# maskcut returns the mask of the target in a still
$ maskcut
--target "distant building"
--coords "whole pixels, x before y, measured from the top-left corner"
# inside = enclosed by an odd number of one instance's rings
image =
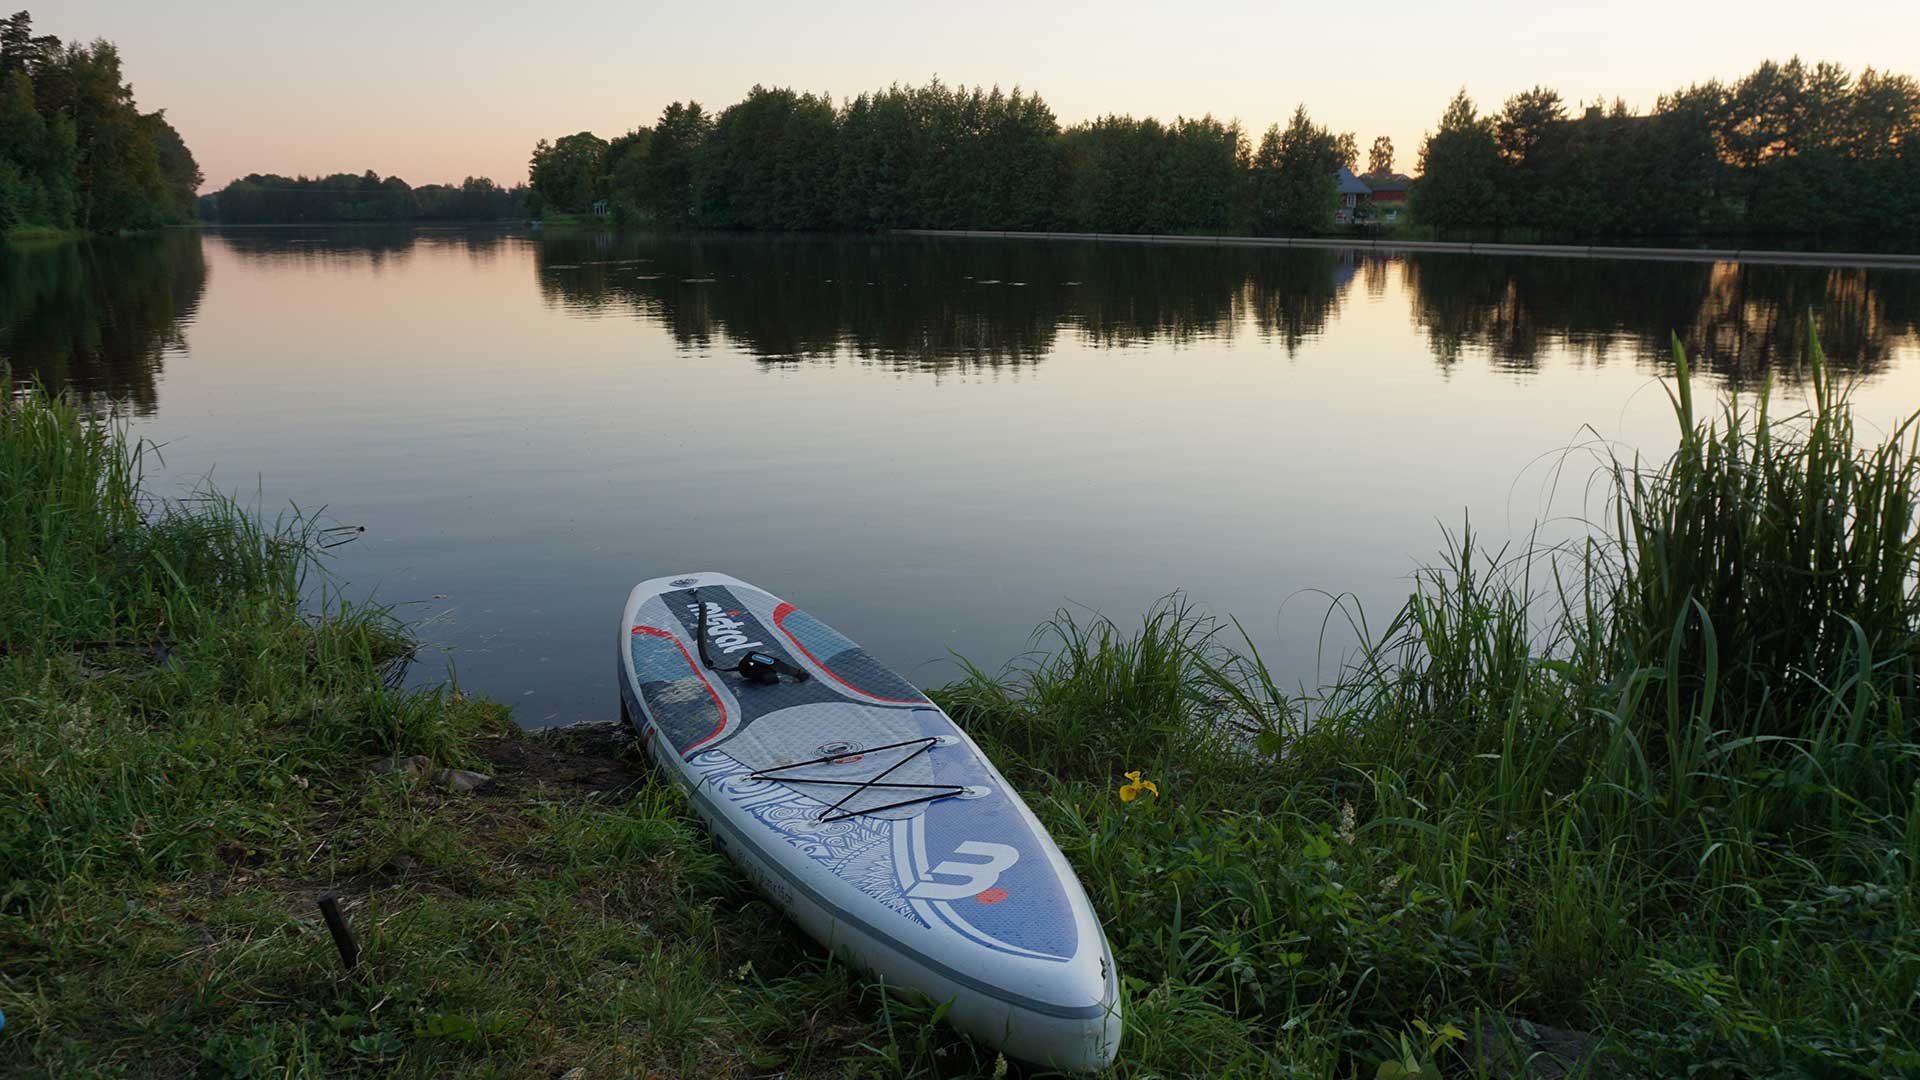
[[[1406,201],[1408,191],[1412,183],[1412,178],[1403,174],[1391,172],[1370,173],[1358,178],[1371,190],[1371,201],[1375,203],[1402,203]]]
[[[1335,213],[1335,224],[1351,224],[1358,220],[1376,220],[1390,222],[1398,219],[1402,204],[1406,202],[1412,178],[1398,173],[1373,173],[1357,177],[1349,168],[1342,166],[1335,175],[1340,201]],[[1377,212],[1368,209],[1380,206]]]
[[[1337,170],[1336,179],[1340,201],[1335,213],[1335,222],[1341,224],[1352,223],[1360,206],[1371,199],[1372,189],[1362,181],[1347,167],[1343,165]]]

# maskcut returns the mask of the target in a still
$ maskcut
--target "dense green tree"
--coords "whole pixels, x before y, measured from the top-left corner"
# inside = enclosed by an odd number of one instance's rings
[[[61,44],[57,36],[33,36],[30,13],[22,10],[0,21],[0,78],[20,71],[33,76],[60,53]]]
[[[1243,194],[1250,155],[1238,125],[1224,124],[1209,116],[1163,124],[1157,120],[1110,116],[1069,129],[1062,139],[1062,166],[1066,175],[1061,205],[1063,226],[1099,232],[1187,233],[1234,232],[1245,228],[1246,201]]]
[[[1906,141],[1920,134],[1920,84],[1907,75],[1882,74],[1869,67],[1858,77],[1847,105],[1843,147],[1850,156],[1860,161],[1881,161],[1896,155]]]
[[[623,223],[648,216],[640,201],[640,194],[644,184],[644,174],[652,139],[652,129],[642,126],[610,140],[605,167],[606,184],[613,214]]]
[[[15,65],[0,81],[0,200],[6,204],[6,227],[33,224],[65,229],[74,223],[77,200],[78,147],[72,121],[60,116],[45,117],[37,110],[29,72]]]
[[[1264,135],[1252,161],[1253,205],[1253,227],[1261,235],[1308,235],[1329,230],[1339,201],[1336,172],[1345,163],[1340,139],[1311,121],[1304,106],[1299,106],[1285,130],[1274,124]]]
[[[502,188],[489,179],[468,177],[459,185],[429,184],[414,189],[398,177],[382,178],[370,169],[358,175],[344,173],[315,178],[252,174],[228,184],[205,202],[208,219],[229,224],[320,223],[428,221],[483,221],[524,218],[528,212],[529,194],[527,187]]]
[[[1868,70],[1855,77],[1833,62],[1808,65],[1796,58],[1783,63],[1768,61],[1729,86],[1709,81],[1661,96],[1650,113],[1638,114],[1620,102],[1590,105],[1570,117],[1558,93],[1542,86],[1512,97],[1492,123],[1498,162],[1489,173],[1483,140],[1454,103],[1442,125],[1445,134],[1415,193],[1422,220],[1440,227],[1516,226],[1549,236],[1664,235],[1732,233],[1915,238],[1910,157],[1905,149],[1920,131],[1920,89],[1911,78]]]
[[[596,200],[605,196],[604,178],[609,144],[588,131],[562,137],[550,145],[544,138],[537,143],[530,162],[530,186],[540,192],[548,206],[558,211],[579,213],[588,211]]]
[[[940,218],[975,228],[1027,229],[1043,226],[1051,217],[1056,175],[1055,143],[1060,129],[1051,111],[1040,99],[1017,88],[1009,96],[996,87],[984,92],[977,87],[957,90],[947,102],[949,120],[945,133],[940,185],[947,196]]]
[[[871,94],[862,94],[843,105],[840,116],[839,146],[834,177],[836,196],[835,224],[845,228],[870,229],[919,225],[921,220],[915,209],[913,178],[919,173],[926,146],[916,119],[912,92],[896,86]]]
[[[1001,227],[1015,231],[1050,227],[1055,213],[1055,196],[1058,180],[1058,140],[1060,129],[1057,118],[1041,98],[1016,87],[993,116],[995,121],[989,133],[996,188],[994,204]]]
[[[189,219],[201,178],[190,151],[162,113],[141,114],[124,78],[118,48],[103,40],[84,45],[32,34],[31,15],[23,11],[0,21],[0,206],[0,217],[8,227],[26,224],[111,231],[149,227]]]
[[[0,157],[0,238],[22,223],[21,209],[26,182],[23,172],[12,162]]]
[[[1349,132],[1340,134],[1336,138],[1336,151],[1340,159],[1339,164],[1352,171],[1358,172],[1359,151],[1355,134]]]
[[[828,98],[755,86],[744,100],[718,115],[703,147],[697,177],[697,196],[705,225],[712,227],[781,230],[821,228],[830,220],[837,135],[835,111]]]
[[[858,95],[836,107],[826,97],[762,85],[714,117],[695,104],[669,105],[657,122],[604,145],[581,133],[580,167],[564,193],[543,174],[535,179],[549,205],[579,208],[586,193],[610,197],[616,215],[674,226],[753,229],[897,228],[1060,229],[1108,232],[1308,232],[1329,227],[1333,170],[1359,164],[1354,135],[1325,132],[1299,115],[1252,151],[1240,129],[1207,116],[1172,121],[1106,115],[1063,131],[1043,100],[1018,88],[950,86],[937,80]],[[1646,114],[1603,99],[1571,108],[1558,91],[1540,85],[1509,98],[1498,113],[1482,117],[1462,92],[1420,149],[1420,177],[1412,194],[1416,219],[1443,230],[1520,228],[1539,238],[1754,232],[1830,233],[1912,229],[1920,204],[1910,197],[1920,132],[1920,86],[1903,76],[1794,61],[1764,65],[1735,84],[1704,83],[1662,96]],[[1367,155],[1370,172],[1393,169],[1393,143],[1382,135]],[[541,143],[535,156],[558,161],[560,147]]]
[[[504,189],[490,179],[469,176],[459,184],[432,184],[411,188],[407,214],[386,220],[449,221],[479,222],[522,218],[526,216],[525,188]]]
[[[745,100],[710,118],[697,104],[671,104],[651,129],[640,129],[608,147],[607,164],[615,212],[671,225],[760,229],[892,228],[905,227],[1039,229],[1077,222],[1120,231],[1217,231],[1244,227],[1246,148],[1238,128],[1206,117],[1170,124],[1111,117],[1064,134],[1043,99],[1019,89],[948,86],[937,79],[917,88],[896,86],[853,98],[836,109],[827,98],[780,88],[755,87]],[[1067,162],[1112,159],[1112,170],[1076,175]],[[1143,157],[1130,161],[1121,146],[1134,146]]]
[[[641,174],[642,182],[636,197],[637,204],[660,222],[671,225],[690,225],[701,221],[695,186],[699,161],[713,123],[696,101],[684,104],[676,101],[665,108],[655,126]]]
[[[1251,147],[1238,123],[1224,123],[1207,114],[1198,119],[1180,118],[1172,125],[1171,168],[1162,174],[1158,192],[1161,211],[1171,227],[1164,231],[1188,233],[1243,232],[1247,229],[1247,201],[1243,194],[1251,158]]]
[[[1494,121],[1495,136],[1502,158],[1513,164],[1523,164],[1536,155],[1542,144],[1567,120],[1567,112],[1558,91],[1537,86],[1532,89],[1508,98],[1502,111]]]
[[[1507,212],[1528,216],[1548,212],[1551,200],[1568,198],[1565,186],[1575,180],[1579,164],[1571,159],[1567,148],[1578,143],[1569,136],[1567,111],[1557,92],[1539,86],[1508,98],[1501,113],[1492,119],[1495,138],[1504,167],[1504,204]]]
[[[913,207],[908,219],[932,227],[1025,229],[1045,226],[1053,216],[1058,125],[1050,109],[1040,99],[1017,88],[1009,95],[997,88],[948,88],[936,80],[914,94],[914,112],[921,129]]]
[[[1640,142],[1631,173],[1624,179],[1622,220],[1641,231],[1663,235],[1683,235],[1722,229],[1730,216],[1723,191],[1725,183],[1717,132],[1727,91],[1718,81],[1712,81],[1660,96]]]
[[[1368,173],[1383,175],[1393,173],[1395,153],[1391,138],[1384,134],[1376,137],[1370,148],[1369,157]]]
[[[193,217],[199,189],[205,178],[196,160],[180,135],[165,118],[164,109],[143,117],[151,131],[151,137],[156,150],[157,164],[161,177],[172,203],[172,218],[177,221],[189,220]]]
[[[1501,165],[1500,153],[1492,119],[1481,117],[1463,89],[1449,103],[1437,131],[1427,136],[1420,150],[1420,179],[1412,191],[1412,208],[1418,220],[1441,227],[1476,227],[1502,224],[1504,217],[1499,188]]]
[[[1784,65],[1769,60],[1734,86],[1726,103],[1727,115],[1724,121],[1728,152],[1734,163],[1752,175],[1762,163],[1797,150],[1804,138],[1806,126],[1805,110],[1806,71],[1797,57]]]
[[[41,65],[35,76],[36,103],[41,110],[69,118],[75,126],[79,154],[77,173],[77,225],[98,232],[159,224],[157,213],[149,213],[166,203],[164,184],[159,172],[157,153],[134,105],[131,89],[124,80],[117,47],[103,40],[87,45],[70,43]]]
[[[1136,121],[1132,117],[1107,116],[1073,126],[1064,133],[1061,152],[1065,177],[1059,219],[1061,227],[1082,231],[1103,232],[1144,231],[1148,210],[1143,174],[1158,167],[1155,158],[1160,148],[1161,129],[1156,120]]]
[[[980,195],[978,167],[971,139],[980,126],[979,107],[966,87],[949,87],[936,78],[911,93],[919,152],[919,166],[911,176],[912,220],[922,228],[968,228]]]
[[[1815,63],[1807,76],[1801,107],[1802,118],[1799,126],[1797,152],[1816,150],[1838,151],[1845,141],[1849,106],[1854,88],[1853,77],[1841,66],[1828,60]]]

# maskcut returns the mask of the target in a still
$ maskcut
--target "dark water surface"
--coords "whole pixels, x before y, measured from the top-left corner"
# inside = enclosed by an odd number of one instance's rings
[[[1803,395],[1805,322],[1816,320],[1835,366],[1858,379],[1861,419],[1882,426],[1920,404],[1920,272],[1349,252],[914,239],[673,238],[455,230],[238,230],[7,250],[0,257],[0,360],[130,416],[135,433],[164,444],[154,490],[179,495],[205,479],[276,509],[292,503],[368,529],[334,564],[349,589],[394,603],[431,644],[420,677],[444,675],[511,703],[529,726],[603,717],[614,707],[613,651],[622,599],[635,580],[684,570],[726,570],[808,607],[923,684],[952,677],[951,649],[992,670],[1025,650],[1033,626],[1064,604],[1132,621],[1158,597],[1178,589],[1211,612],[1236,615],[1289,681],[1324,675],[1322,591],[1354,593],[1378,624],[1465,513],[1490,538],[1524,537],[1539,517],[1577,512],[1589,458],[1562,451],[1594,440],[1664,454],[1673,425],[1655,378],[1670,372],[1668,335],[1679,333],[1718,387]]]

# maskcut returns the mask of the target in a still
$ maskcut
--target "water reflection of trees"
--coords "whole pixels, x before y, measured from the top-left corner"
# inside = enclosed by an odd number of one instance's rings
[[[366,267],[377,269],[404,266],[420,253],[439,254],[463,250],[476,264],[488,264],[528,241],[524,233],[492,226],[419,226],[403,224],[321,226],[317,227],[239,227],[217,230],[221,245],[247,263],[277,265],[322,265],[347,269]]]
[[[644,237],[549,235],[536,248],[539,286],[549,302],[583,313],[632,312],[659,323],[685,346],[707,346],[722,336],[769,364],[847,355],[878,363],[921,370],[1031,365],[1063,341],[1102,347],[1188,343],[1252,333],[1294,352],[1329,327],[1349,296],[1381,300],[1397,279],[1437,361],[1444,367],[1481,354],[1502,370],[1527,373],[1555,354],[1596,365],[1618,358],[1659,371],[1670,365],[1669,335],[1677,333],[1704,368],[1740,385],[1770,372],[1790,380],[1805,377],[1807,320],[1810,313],[1838,370],[1871,375],[1920,332],[1920,274],[1909,271],[1432,254],[1388,255],[1363,251],[881,238]]]
[[[1099,348],[1190,344],[1252,335],[1293,353],[1331,327],[1349,300],[1379,302],[1397,286],[1441,367],[1482,355],[1504,371],[1531,372],[1550,354],[1596,364],[1622,360],[1658,371],[1669,365],[1668,334],[1677,333],[1704,368],[1744,385],[1770,371],[1789,379],[1804,377],[1809,312],[1837,370],[1872,375],[1920,339],[1920,272],[1911,271],[1268,249],[1229,246],[969,241],[916,238],[705,237],[556,233],[541,237],[495,228],[340,227],[225,231],[215,242],[243,263],[381,271],[419,257],[518,261],[531,249],[539,288],[549,303],[583,314],[636,314],[664,328],[684,347],[703,348],[723,338],[770,366],[843,356],[904,371],[1017,370],[1070,343]],[[149,237],[0,250],[0,358],[21,375],[150,412],[156,375],[204,292],[207,274],[199,234],[177,232]]]
[[[1334,252],[1262,252],[1244,248],[965,242],[931,240],[722,237],[673,240],[573,234],[545,237],[537,251],[539,284],[548,301],[580,313],[634,312],[665,327],[682,346],[704,347],[721,335],[769,364],[847,355],[869,362],[915,370],[1018,367],[1039,361],[1064,338],[1103,348],[1232,337],[1248,327],[1293,349],[1325,329],[1339,300],[1340,259]]]
[[[1537,369],[1543,353],[1564,350],[1584,362],[1603,363],[1620,354],[1663,371],[1670,363],[1669,341],[1676,333],[1698,364],[1738,385],[1758,382],[1768,371],[1791,381],[1806,377],[1808,319],[1818,327],[1827,356],[1836,369],[1854,375],[1873,375],[1920,333],[1920,273],[1905,270],[1730,264],[1413,254],[1403,257],[1403,275],[1416,323],[1424,330],[1436,360],[1446,368],[1470,352],[1485,352],[1498,368],[1522,372]]]
[[[173,231],[158,235],[0,248],[0,358],[18,380],[37,380],[50,387],[67,389],[95,408],[122,403],[143,416],[156,408],[156,379],[168,350],[184,347],[183,328],[191,320],[205,290],[207,271],[197,233]]]

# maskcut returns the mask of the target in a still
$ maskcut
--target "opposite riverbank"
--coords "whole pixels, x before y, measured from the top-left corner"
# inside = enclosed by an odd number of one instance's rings
[[[1881,446],[1858,450],[1843,396],[1820,377],[1807,416],[1697,412],[1683,364],[1674,391],[1681,447],[1662,468],[1604,467],[1611,529],[1546,575],[1547,554],[1484,553],[1461,535],[1339,685],[1307,698],[1277,688],[1245,644],[1173,603],[1133,627],[1053,621],[1032,664],[934,691],[1027,797],[1081,874],[1125,976],[1121,1076],[1541,1076],[1904,1074],[1920,1068],[1920,889],[1920,592],[1920,454],[1910,425]],[[330,601],[316,559],[334,536],[302,518],[267,523],[217,495],[169,505],[141,492],[141,451],[64,403],[0,396],[0,839],[0,1074],[28,1076],[993,1076],[1001,1063],[937,1023],[938,1007],[903,997],[830,960],[764,901],[706,839],[678,790],[654,778],[615,728],[519,732],[505,709],[449,688],[402,690],[391,677],[411,646],[388,612]],[[336,892],[363,954],[346,975],[313,902]]]
[[[34,225],[36,226],[17,226],[0,234],[0,241],[11,244],[30,244],[83,239],[89,236],[84,230]]]
[[[1449,252],[1459,254],[1520,255],[1578,258],[1701,262],[1732,262],[1773,265],[1827,265],[1839,267],[1920,268],[1920,253],[1855,253],[1766,249],[1645,247],[1553,244],[1425,241],[1358,237],[1260,237],[1237,235],[1200,235],[900,229],[892,231],[897,235],[1038,240],[1075,240],[1101,242],[1325,249],[1361,249],[1385,252]]]

